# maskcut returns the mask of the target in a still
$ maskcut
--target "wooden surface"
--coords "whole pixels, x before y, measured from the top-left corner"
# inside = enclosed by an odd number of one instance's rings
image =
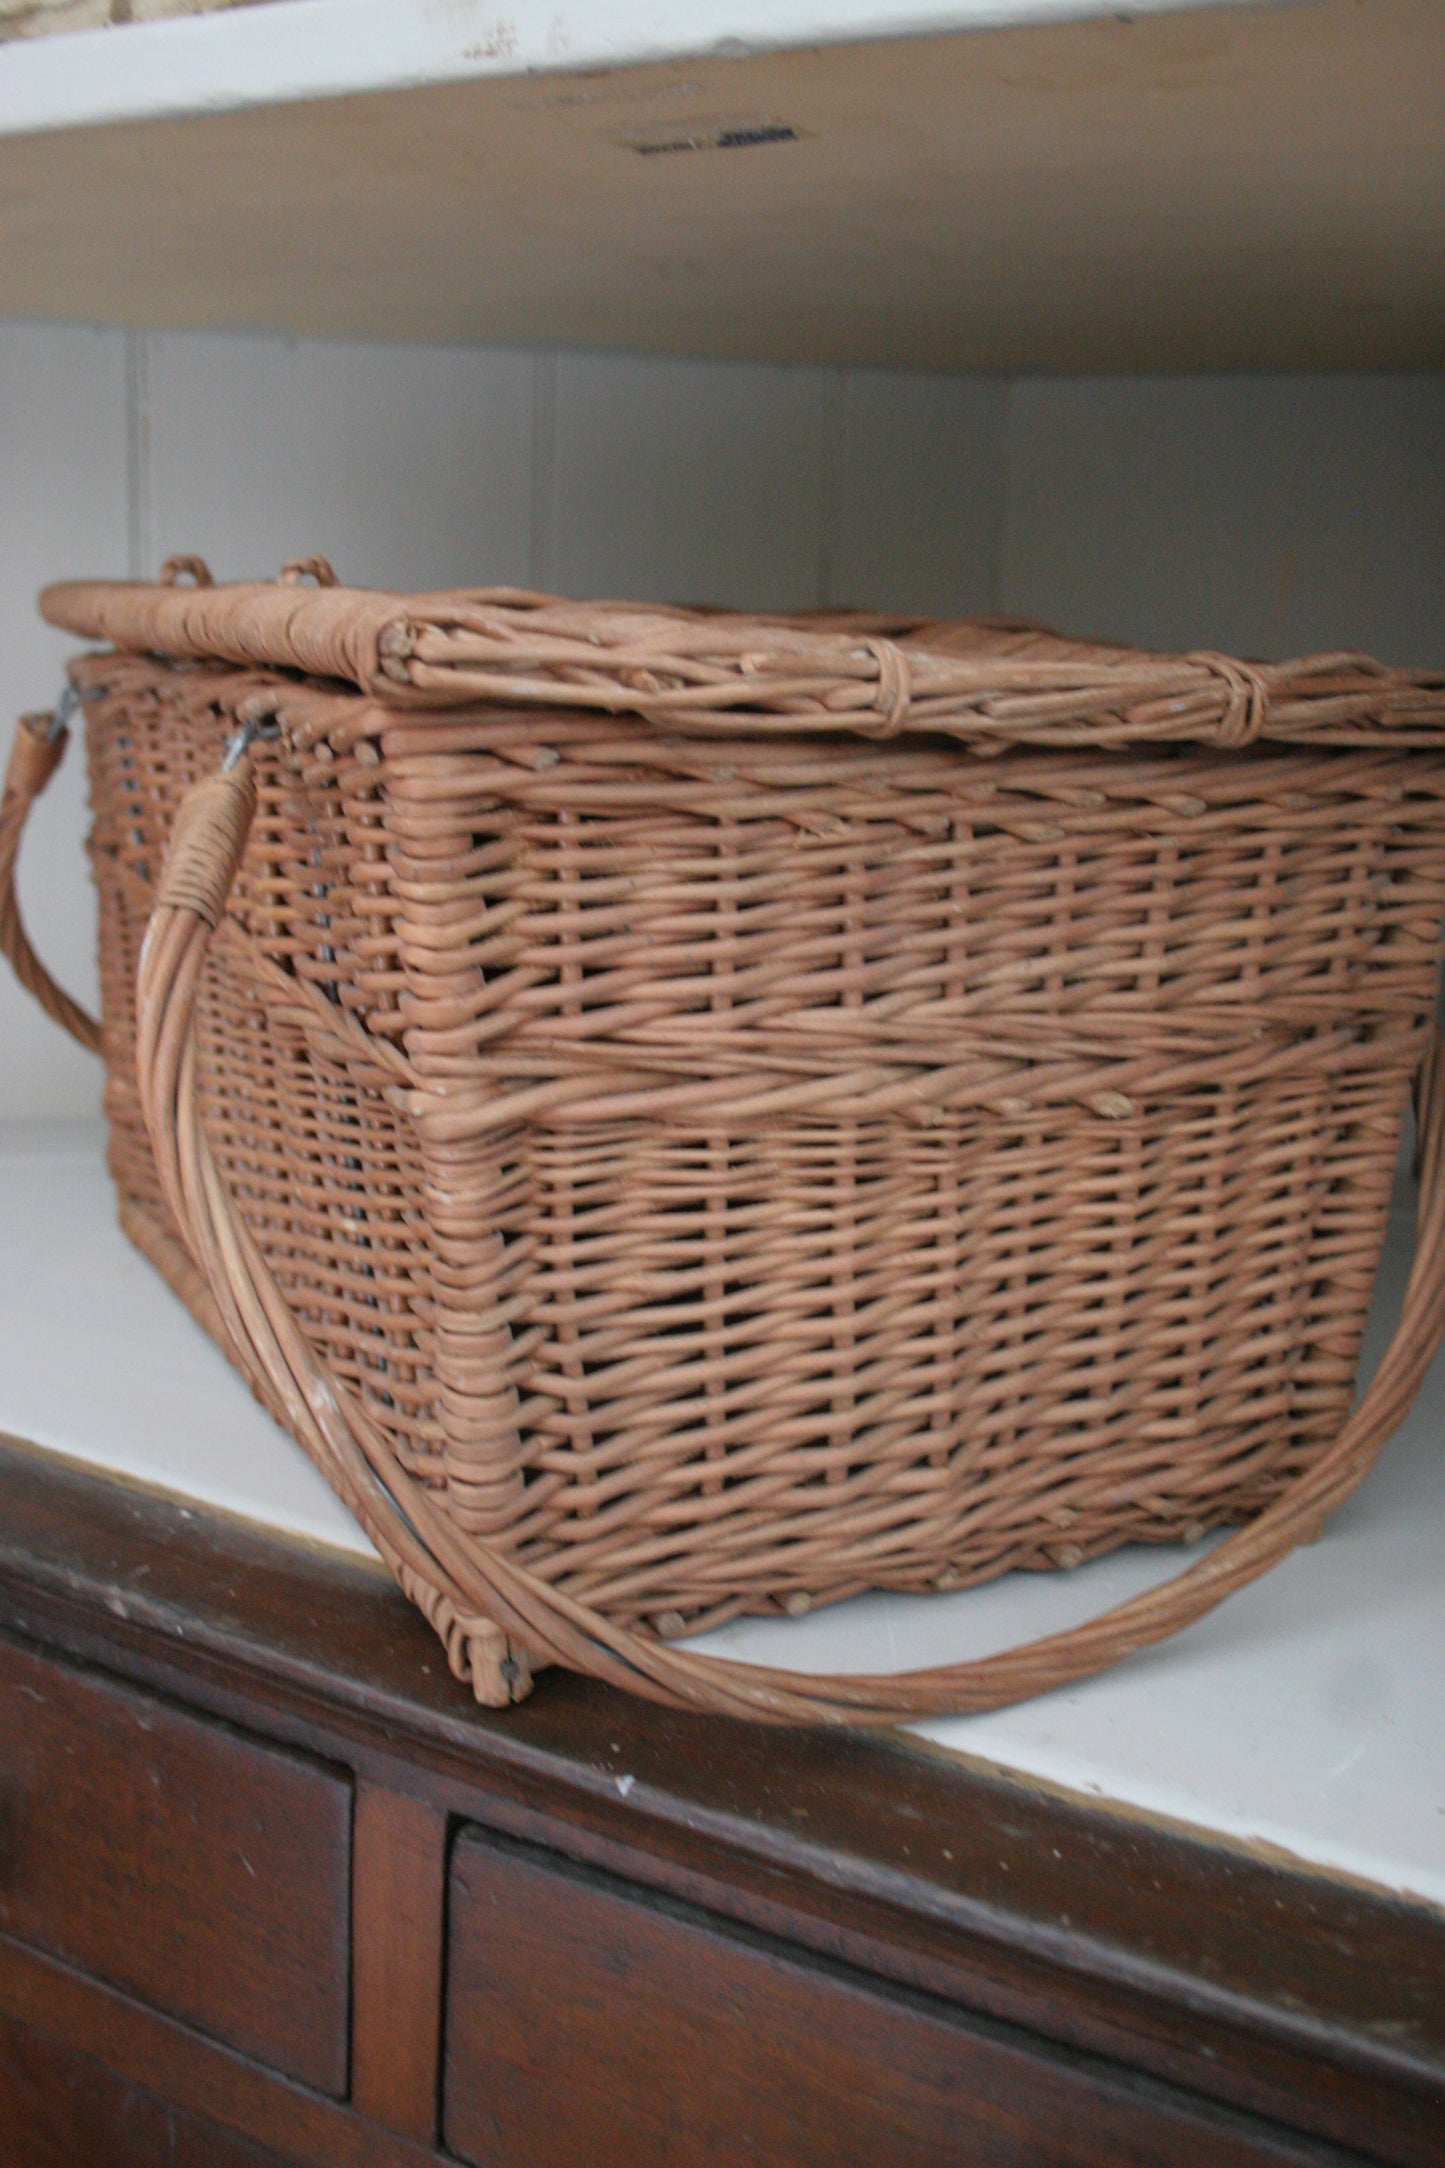
[[[1221,8],[729,57],[715,53],[591,75],[503,73],[320,100],[306,82],[391,83],[412,20],[483,57],[497,26],[473,7],[347,13],[330,0],[65,40],[0,47],[0,269],[7,314],[160,327],[260,327],[350,337],[515,343],[949,370],[1097,370],[1436,367],[1445,355],[1444,16],[1434,0],[1321,0],[1315,5]],[[56,119],[159,108],[181,115],[57,129]],[[303,100],[227,113],[214,106],[278,96]],[[375,63],[349,75],[346,59],[366,50]],[[85,62],[94,94],[72,99]]]
[[[660,2168],[682,2159],[732,2168],[763,2160],[820,2168],[844,2159],[924,2167],[942,2160],[1001,2165],[1030,2160],[1047,2129],[1050,2161],[1075,2168],[1113,2168],[1122,2159],[1148,2160],[1156,2168],[1205,2156],[1221,2168],[1305,2159],[1304,2148],[1231,2129],[1231,2118],[1148,2096],[1121,2075],[972,2023],[930,1998],[887,1993],[848,1967],[804,1962],[769,1938],[744,1934],[690,1908],[641,1898],[625,1885],[468,1835],[454,1849],[450,1910],[452,2020],[448,2037],[446,2144],[477,2168],[567,2168],[584,2157],[598,2168]]]
[[[0,2018],[0,2156],[9,2168],[286,2168],[280,2156],[231,2136],[213,2123],[180,2112],[106,2069],[104,2065],[20,2024]]]
[[[0,1448],[0,1636],[50,1671],[83,1665],[106,1690],[154,1695],[284,1752],[320,1756],[390,1802],[360,1808],[357,1857],[375,1861],[359,1910],[353,2098],[345,2104],[275,2074],[13,1935],[0,1938],[0,2019],[21,2023],[185,2116],[313,2168],[414,2168],[439,2156],[416,2132],[437,1974],[414,2022],[398,2007],[399,1979],[416,1956],[401,1917],[426,1919],[439,1883],[438,1827],[465,1828],[458,1864],[483,1862],[499,1904],[519,1923],[484,1980],[475,1920],[454,1909],[446,2128],[482,2159],[482,2098],[509,2101],[511,2142],[537,2159],[605,2160],[595,2146],[571,2153],[550,2064],[529,2085],[517,2042],[528,2000],[567,2005],[579,2054],[615,2028],[610,2061],[630,2084],[703,2014],[719,2040],[753,2008],[767,2016],[756,2043],[699,2071],[681,2051],[671,2062],[690,2139],[675,2157],[702,2160],[731,2137],[744,2056],[764,2114],[787,2119],[800,2100],[867,2096],[877,2117],[869,2160],[907,2160],[950,2096],[985,2160],[1374,2160],[1421,2168],[1445,2161],[1445,1923],[1437,1912],[967,1767],[897,1739],[783,1735],[671,1716],[560,1675],[545,1678],[527,1707],[498,1717],[475,1709],[438,1663],[427,1630],[373,1569],[291,1547],[14,1449]],[[589,1922],[596,1907],[632,1973],[622,1994]],[[28,2094],[63,2119],[67,2089],[53,2072]],[[510,1997],[503,2028],[485,2022],[499,1985]],[[820,2008],[830,2064],[809,2063]],[[896,2046],[864,2077],[870,2039]],[[102,2085],[91,2118],[123,2113]],[[528,1947],[553,1953],[525,1979]]]
[[[101,2066],[25,2026],[0,2017],[0,2159],[27,2168],[69,2168],[86,2157],[110,2168],[170,2168],[171,2149],[167,2114],[159,2101]]]
[[[11,1647],[0,1647],[0,1930],[57,1956],[326,2093],[344,2093],[347,2069],[349,1786],[301,1757],[244,1741],[164,1705]]]
[[[360,2112],[420,2140],[430,2142],[436,2132],[443,1971],[444,1882],[448,1832],[446,1815],[433,1803],[370,1784],[359,1789],[355,1810],[353,1906],[354,1966],[353,2098]]]

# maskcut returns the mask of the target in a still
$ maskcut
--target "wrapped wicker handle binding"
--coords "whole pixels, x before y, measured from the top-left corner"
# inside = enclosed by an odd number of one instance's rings
[[[526,1691],[528,1656],[551,1660],[671,1705],[782,1722],[875,1725],[1000,1706],[1085,1677],[1189,1624],[1317,1532],[1321,1520],[1353,1491],[1413,1402],[1445,1323],[1445,1058],[1437,1035],[1427,1051],[1419,1083],[1420,1190],[1416,1252],[1398,1325],[1372,1380],[1333,1444],[1274,1504],[1179,1577],[1075,1628],[984,1659],[900,1675],[815,1677],[710,1658],[646,1637],[566,1596],[494,1546],[461,1536],[399,1462],[363,1408],[312,1349],[228,1194],[207,1142],[197,1100],[193,1021],[201,965],[244,846],[256,799],[247,757],[195,787],[182,804],[142,957],[137,987],[139,1090],[165,1192],[245,1369],[286,1418],[372,1539],[401,1584],[441,1632],[454,1668],[487,1699],[518,1698]],[[497,1664],[497,1629],[506,1636],[507,1652]]]

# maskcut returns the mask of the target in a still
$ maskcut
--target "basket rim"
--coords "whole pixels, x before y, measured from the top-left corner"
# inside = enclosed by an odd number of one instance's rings
[[[39,606],[47,622],[79,636],[165,659],[289,670],[352,687],[386,708],[434,710],[489,705],[629,715],[674,732],[731,735],[950,736],[983,753],[1015,745],[1098,750],[1187,744],[1237,751],[1256,743],[1445,748],[1445,669],[1400,669],[1347,650],[1263,664],[1205,650],[1176,654],[1064,636],[1021,619],[947,619],[846,611],[774,616],[616,601],[574,601],[503,586],[409,594],[341,586],[321,559],[294,561],[277,581],[214,584],[200,559],[170,560],[159,581],[68,580],[45,588]]]

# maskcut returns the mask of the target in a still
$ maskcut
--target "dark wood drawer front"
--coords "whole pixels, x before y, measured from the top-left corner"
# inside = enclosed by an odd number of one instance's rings
[[[0,1930],[46,1950],[272,2066],[335,2096],[346,2088],[349,1954],[350,1785],[321,1764],[253,1742],[152,1699],[0,1643]]]
[[[1313,2152],[1188,2100],[1000,2029],[972,2024],[932,2000],[894,1992],[842,1968],[815,1964],[699,1913],[504,1841],[465,1832],[453,1849],[444,2131],[449,2149],[480,2168],[715,2168],[787,2162],[789,2168],[938,2168],[944,2163],[990,2168],[1241,2168],[1316,2159]]]
[[[161,2103],[122,2078],[33,2030],[0,2016],[0,2159],[14,2168],[74,2168],[87,2161],[99,2168],[170,2168],[172,2153],[170,2119]]]
[[[116,2074],[102,2063],[0,2014],[0,2161],[8,2168],[289,2168],[282,2157],[173,2106]]]

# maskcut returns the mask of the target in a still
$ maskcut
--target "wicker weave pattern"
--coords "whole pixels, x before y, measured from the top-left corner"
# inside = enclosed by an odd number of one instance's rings
[[[414,1131],[384,1100],[382,1086],[401,1072],[367,1061],[359,1034],[351,1068],[313,1058],[314,1023],[296,990],[310,986],[323,1018],[339,987],[365,977],[365,963],[349,944],[366,939],[365,886],[358,884],[361,909],[345,924],[335,924],[339,863],[380,858],[381,842],[364,825],[348,840],[325,792],[303,792],[296,765],[278,752],[262,785],[251,848],[234,899],[233,932],[213,956],[202,998],[208,1104],[214,1110],[217,1157],[246,1200],[247,1217],[289,1299],[298,1305],[338,1372],[366,1399],[410,1471],[440,1477],[440,1440],[433,1373],[431,1267],[415,1198],[421,1169]],[[171,826],[185,791],[215,770],[240,708],[274,697],[273,681],[206,669],[172,672],[110,656],[78,669],[81,680],[104,690],[88,704],[92,807],[91,861],[99,893],[111,1172],[153,1239],[157,1228],[180,1246],[160,1191],[135,1085],[135,984],[138,959]],[[164,1253],[159,1259],[193,1300],[186,1267]]]
[[[434,1578],[408,1538],[391,1563],[476,1677],[489,1601],[537,1653],[592,1664],[601,1617],[666,1638],[749,1610],[802,1609],[868,1588],[941,1589],[1252,1518],[1328,1467],[1348,1411],[1406,1095],[1426,1043],[1445,915],[1445,695],[1429,680],[1338,657],[1259,671],[1218,658],[1149,659],[1002,626],[939,628],[861,619],[818,631],[478,597],[410,603],[290,590],[77,590],[71,620],[181,649],[208,641],[230,664],[108,655],[77,666],[87,694],[113,1162],[127,1224],[210,1326],[245,1352],[244,1294],[200,1285],[162,1192],[135,1083],[134,983],[168,842],[166,942],[217,916],[230,868],[215,822],[255,820],[201,983],[196,1030],[198,1109],[223,1187],[303,1337],[287,1359],[246,1356],[252,1380],[353,1497],[328,1439],[338,1393],[453,1563]],[[199,794],[237,720],[264,716],[281,735],[252,749],[244,798]],[[355,679],[352,692],[273,669],[287,643]],[[474,1582],[444,1528],[525,1577]],[[152,1131],[176,1051],[141,1051]],[[951,734],[987,745],[988,759],[903,724],[941,716]],[[643,1689],[693,1697],[690,1674],[657,1671]],[[173,830],[197,815],[195,871]],[[542,1631],[534,1591],[561,1607]],[[706,695],[678,714],[679,681]]]
[[[829,1601],[868,1587],[949,1588],[1019,1566],[1070,1565],[1128,1540],[1175,1540],[1260,1510],[1334,1433],[1347,1409],[1405,1089],[1418,1059],[1445,905],[1445,764],[1385,753],[1129,759],[1017,754],[980,766],[912,742],[883,752],[786,740],[700,745],[589,717],[465,714],[435,725],[310,696],[303,752],[258,747],[259,816],[201,1008],[202,1099],[217,1158],[272,1269],[330,1363],[463,1529],[506,1541],[535,1573],[604,1610],[672,1632],[749,1610]],[[291,691],[273,678],[105,660],[90,733],[113,1054],[117,1173],[157,1210],[123,1039],[153,871],[182,790],[213,767],[237,711]],[[352,1059],[328,1040],[348,1012],[365,1028]]]

